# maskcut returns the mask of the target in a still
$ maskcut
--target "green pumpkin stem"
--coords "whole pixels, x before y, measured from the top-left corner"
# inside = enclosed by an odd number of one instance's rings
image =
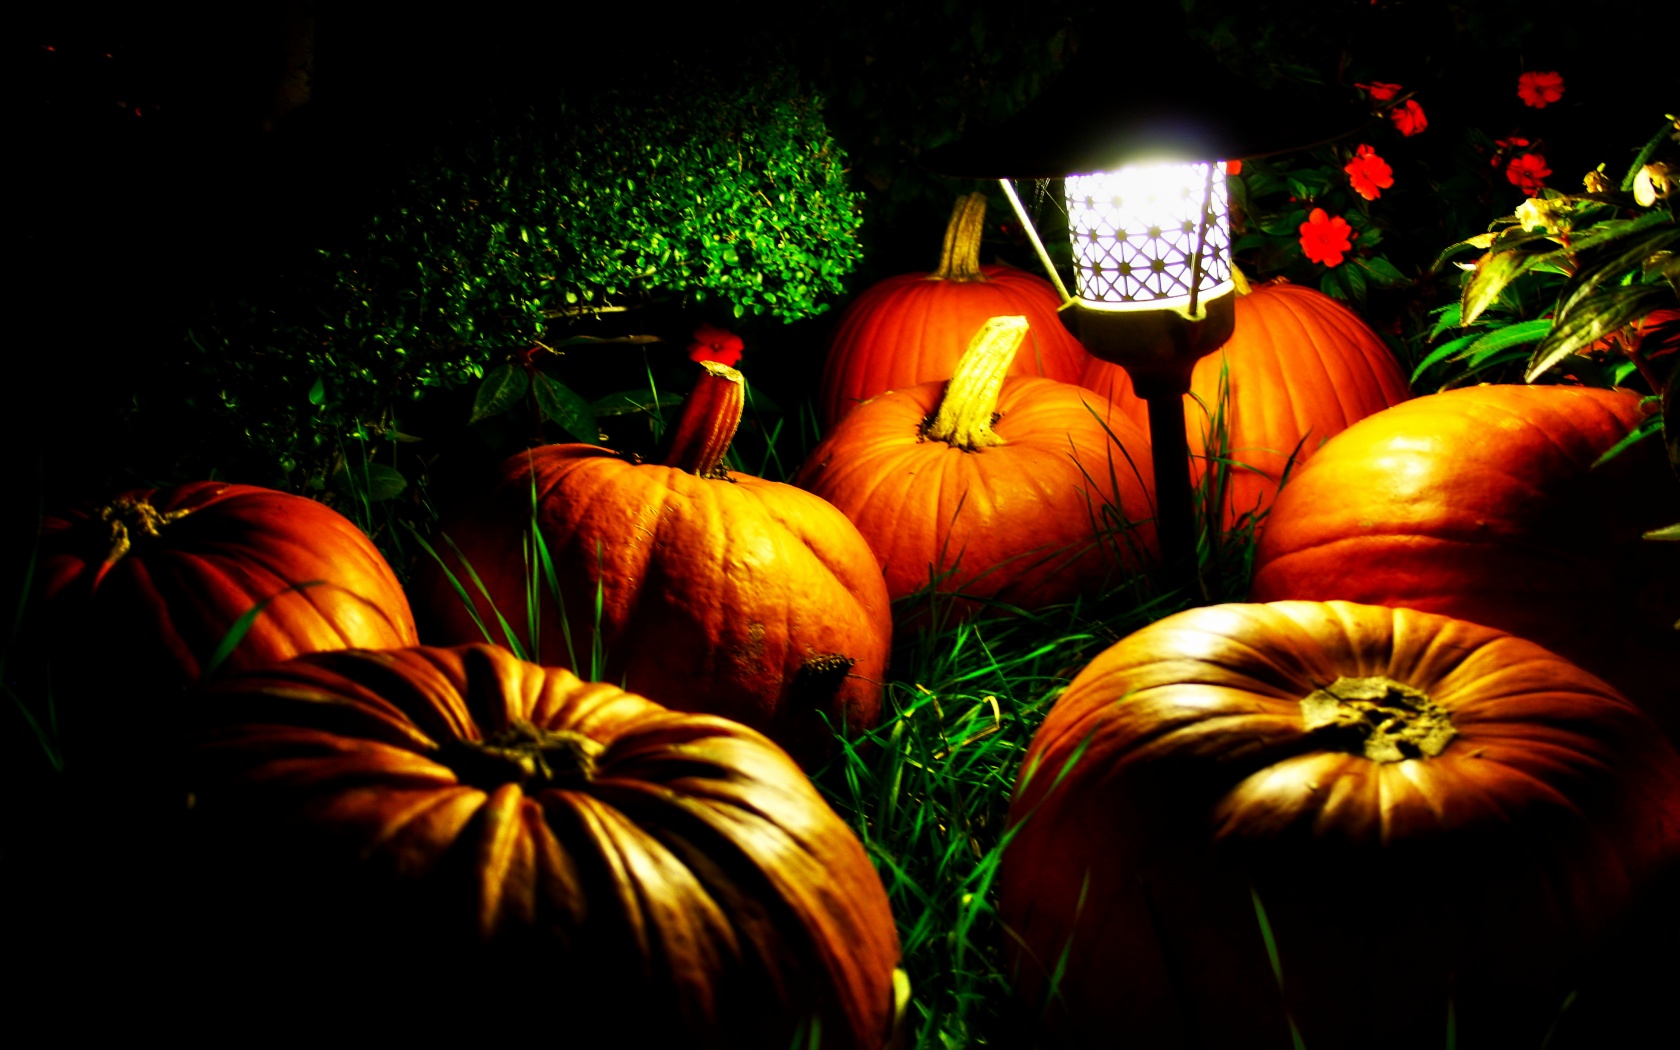
[[[929,275],[929,279],[959,282],[973,282],[986,280],[980,269],[980,247],[986,209],[985,194],[975,191],[960,199],[955,206],[946,230],[941,260],[938,269]]]
[[[740,422],[745,403],[745,379],[738,370],[714,361],[701,361],[704,371],[683,406],[682,415],[673,432],[663,464],[710,478],[725,477],[724,459]]]
[[[921,440],[939,440],[968,451],[1005,444],[1005,440],[992,429],[1003,382],[1029,327],[1025,316],[1005,315],[990,318],[984,323],[958,361],[937,409],[921,429]]]

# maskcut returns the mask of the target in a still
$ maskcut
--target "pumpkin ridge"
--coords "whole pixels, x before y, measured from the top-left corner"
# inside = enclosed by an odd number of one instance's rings
[[[764,498],[766,493],[762,486],[766,484],[779,484],[760,479],[743,477],[740,491],[757,503],[767,516],[797,540],[809,559],[806,569],[819,569],[838,586],[852,590],[853,580],[841,574],[836,564],[825,557],[813,542],[812,533],[805,520],[796,520],[781,508]],[[822,501],[824,508],[833,506]],[[755,480],[761,484],[747,484]],[[803,495],[811,495],[799,489]]]
[[[382,849],[401,848],[398,871],[404,874],[420,874],[435,869],[453,849],[454,844],[479,811],[488,795],[480,789],[458,783],[450,786],[421,790],[414,793],[433,796],[420,804],[406,808],[393,818],[382,807],[377,821],[365,821],[375,828],[363,855],[370,856]],[[327,818],[329,823],[345,823],[354,820],[354,814],[332,814]],[[438,828],[448,829],[440,834]]]

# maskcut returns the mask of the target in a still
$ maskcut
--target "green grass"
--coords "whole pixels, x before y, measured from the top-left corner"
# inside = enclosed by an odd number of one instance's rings
[[[1031,611],[991,607],[964,621],[949,616],[950,597],[927,593],[910,600],[926,602],[925,628],[898,632],[885,685],[880,724],[842,736],[838,755],[813,776],[819,788],[861,839],[881,875],[897,921],[902,947],[900,1050],[1030,1046],[1032,1023],[1015,1006],[1004,954],[1009,934],[997,916],[995,882],[1007,837],[1007,811],[1028,745],[1057,697],[1093,656],[1126,634],[1192,603],[1242,599],[1246,593],[1258,520],[1251,514],[1224,533],[1205,524],[1215,521],[1231,472],[1245,468],[1229,455],[1222,400],[1212,408],[1211,467],[1196,489],[1201,585],[1195,595],[1161,592],[1144,576],[1117,578],[1108,593],[1089,601]],[[546,631],[561,631],[574,666],[599,679],[606,664],[598,630],[601,594],[592,610],[564,610],[558,624],[542,622],[539,612],[545,592],[559,600],[556,568],[541,535],[532,527],[525,536],[524,555],[530,581],[522,610],[495,610],[493,622],[474,614],[481,635],[523,656],[536,653]],[[64,769],[50,693],[40,676],[25,677],[22,691],[12,686],[32,611],[20,597],[0,663],[19,734],[32,736],[54,772]],[[759,419],[767,448],[750,456],[769,476],[786,476],[818,438],[813,418],[803,406],[796,416]],[[1255,918],[1273,968],[1256,979],[1285,981],[1288,945],[1278,946],[1261,900],[1255,895]],[[1131,526],[1111,507],[1093,507],[1117,553],[1131,551]],[[469,565],[448,579],[463,603],[485,588]],[[431,558],[452,545],[445,535],[408,535]],[[1454,1017],[1443,1018],[1444,1047],[1457,1044]],[[795,1046],[821,1046],[821,1031],[803,1031]],[[260,609],[254,609],[223,645],[229,650]],[[1295,1047],[1306,1045],[1290,1020]],[[35,564],[30,556],[23,593]],[[596,630],[583,637],[592,614]]]

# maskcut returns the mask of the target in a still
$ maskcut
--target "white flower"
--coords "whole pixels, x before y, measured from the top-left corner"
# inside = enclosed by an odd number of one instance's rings
[[[1673,188],[1672,174],[1668,165],[1660,162],[1645,164],[1636,176],[1633,185],[1635,200],[1642,206],[1649,207],[1658,199],[1668,197]]]

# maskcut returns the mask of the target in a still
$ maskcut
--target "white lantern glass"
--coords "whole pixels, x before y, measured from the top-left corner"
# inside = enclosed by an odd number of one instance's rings
[[[1188,308],[1194,280],[1198,304],[1231,290],[1230,236],[1225,164],[1214,161],[1210,192],[1208,163],[1159,163],[1129,164],[1115,171],[1067,176],[1064,185],[1078,296],[1099,310]],[[1200,250],[1200,272],[1195,261]]]

